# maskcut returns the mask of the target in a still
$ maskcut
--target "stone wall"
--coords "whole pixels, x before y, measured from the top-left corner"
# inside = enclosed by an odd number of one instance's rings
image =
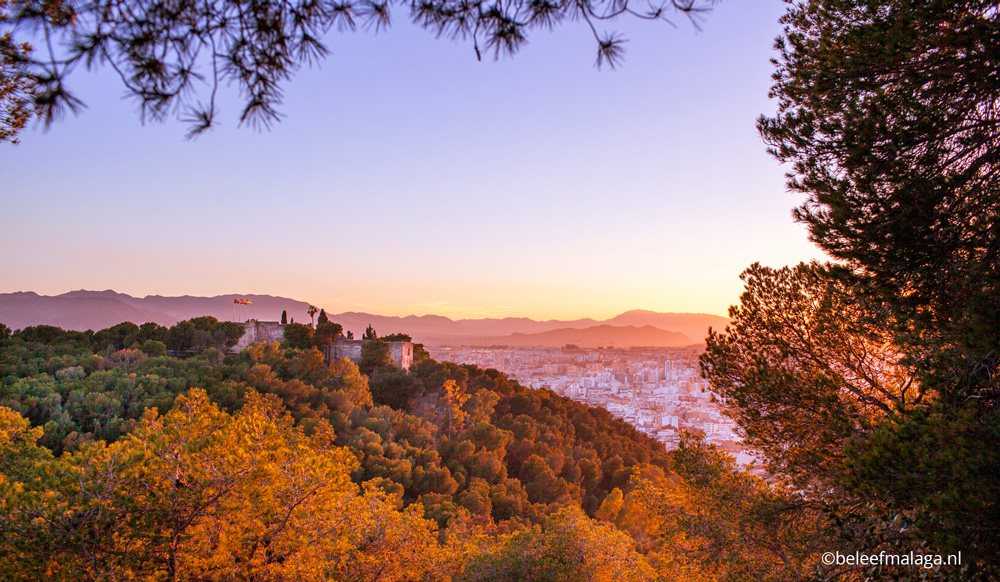
[[[328,361],[346,357],[356,364],[360,363],[362,346],[368,340],[350,339],[339,337],[324,350],[324,355]],[[407,371],[413,363],[413,342],[389,342],[390,352],[392,359],[396,366]]]
[[[397,366],[404,370],[408,370],[412,364],[413,360],[413,342],[389,342],[392,357]]]
[[[232,349],[233,352],[240,352],[246,349],[250,344],[260,342],[280,342],[284,340],[284,331],[285,325],[275,322],[252,321],[238,324],[244,330],[244,334]],[[338,337],[323,350],[324,356],[327,361],[346,357],[356,364],[361,361],[361,349],[366,340]],[[389,342],[391,357],[396,366],[407,371],[413,363],[413,342]]]
[[[348,339],[339,337],[330,343],[324,354],[327,360],[330,361],[346,357],[356,364],[361,360],[361,350],[364,340]]]
[[[244,331],[243,335],[232,349],[233,352],[240,352],[246,349],[250,344],[260,342],[271,342],[275,341],[280,342],[284,340],[284,325],[278,322],[265,322],[253,320],[252,321],[238,324]]]

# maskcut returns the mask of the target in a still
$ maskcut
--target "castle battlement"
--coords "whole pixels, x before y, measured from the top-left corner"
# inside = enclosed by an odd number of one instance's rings
[[[276,322],[251,320],[247,322],[238,324],[244,331],[243,335],[238,342],[231,350],[235,353],[239,353],[248,348],[251,344],[259,342],[280,342],[284,340],[284,330],[287,325]],[[360,362],[362,345],[369,340],[338,337],[321,350],[327,362],[346,357],[356,364]],[[396,366],[407,371],[413,362],[413,342],[388,342],[392,359]]]
[[[356,363],[360,363],[362,347],[369,340],[338,337],[330,343],[324,353],[325,358],[329,361],[345,357]],[[392,359],[396,366],[407,371],[413,362],[413,342],[393,341],[388,343]]]
[[[245,323],[237,323],[244,331],[242,336],[232,350],[234,352],[240,352],[246,349],[251,343],[279,341],[280,342],[284,340],[284,325],[279,322],[251,320]]]

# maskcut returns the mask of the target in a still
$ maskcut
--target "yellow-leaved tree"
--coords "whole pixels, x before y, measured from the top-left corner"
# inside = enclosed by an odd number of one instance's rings
[[[426,578],[444,550],[437,542],[436,525],[415,508],[400,512],[393,498],[374,487],[360,488],[349,479],[359,463],[348,450],[334,446],[334,433],[327,423],[316,424],[310,435],[296,425],[275,397],[250,392],[243,410],[232,416],[220,410],[197,388],[179,397],[173,409],[163,416],[149,410],[132,433],[109,447],[100,442],[56,460],[34,444],[39,435],[14,413],[0,411],[0,502],[5,512],[2,550],[16,551],[12,560],[0,559],[6,579],[99,580],[208,580],[401,582]],[[37,452],[10,470],[14,453]]]
[[[817,574],[816,549],[832,542],[823,535],[822,515],[793,492],[770,486],[760,478],[737,470],[730,458],[722,452],[696,439],[689,439],[674,452],[675,472],[667,473],[658,467],[647,465],[636,467],[625,492],[617,488],[608,495],[596,513],[598,519],[614,523],[634,540],[656,570],[661,582],[716,582],[800,580],[809,579]]]
[[[637,552],[631,539],[613,526],[587,517],[579,507],[565,506],[546,518],[541,527],[533,526],[498,538],[495,547],[469,559],[462,574],[462,582],[647,582],[654,578],[654,572],[643,556]]]

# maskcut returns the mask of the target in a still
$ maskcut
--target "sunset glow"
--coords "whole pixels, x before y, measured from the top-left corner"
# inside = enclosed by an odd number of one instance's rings
[[[362,310],[390,315],[437,314],[454,317],[602,318],[633,309],[724,314],[740,293],[739,273],[754,261],[779,266],[822,256],[788,215],[799,200],[784,191],[782,168],[767,155],[753,124],[756,117],[775,108],[766,97],[781,2],[724,4],[705,18],[700,33],[684,20],[675,28],[622,23],[629,39],[627,60],[617,71],[592,67],[592,39],[579,26],[535,38],[515,59],[477,62],[470,47],[438,39],[403,22],[383,34],[346,34],[332,41],[333,55],[319,67],[303,71],[288,83],[282,122],[262,133],[236,126],[237,100],[223,102],[223,125],[193,141],[184,141],[185,126],[177,121],[141,125],[110,71],[75,76],[76,89],[89,108],[42,131],[27,131],[19,145],[0,153],[0,273],[0,292],[29,291],[54,295],[77,289],[110,289],[135,295],[278,294],[322,305],[333,312]]]

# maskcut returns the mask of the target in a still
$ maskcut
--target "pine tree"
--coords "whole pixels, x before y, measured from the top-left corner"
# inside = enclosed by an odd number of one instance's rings
[[[109,66],[125,80],[125,91],[136,98],[142,119],[160,120],[182,110],[191,123],[193,136],[213,126],[218,112],[215,89],[232,85],[246,102],[236,109],[242,110],[239,122],[256,127],[268,127],[279,119],[283,83],[304,66],[321,60],[330,52],[326,45],[333,31],[354,30],[357,26],[378,31],[389,26],[394,8],[408,12],[412,22],[436,35],[471,41],[476,59],[491,53],[495,57],[514,55],[533,34],[571,20],[585,20],[596,38],[596,65],[615,67],[624,58],[624,37],[601,26],[611,18],[628,15],[639,19],[669,21],[670,15],[686,15],[694,20],[717,0],[684,0],[648,5],[630,0],[583,2],[559,2],[518,0],[502,3],[460,0],[408,3],[345,0],[280,2],[267,0],[252,3],[252,9],[240,2],[211,0],[201,3],[106,3],[28,0],[16,2],[0,0],[0,143],[13,140],[33,115],[49,123],[62,112],[79,110],[83,103],[68,90],[67,74],[80,64]],[[25,41],[35,41],[34,30],[44,30],[47,50],[34,51]],[[214,88],[206,94],[204,85]]]

